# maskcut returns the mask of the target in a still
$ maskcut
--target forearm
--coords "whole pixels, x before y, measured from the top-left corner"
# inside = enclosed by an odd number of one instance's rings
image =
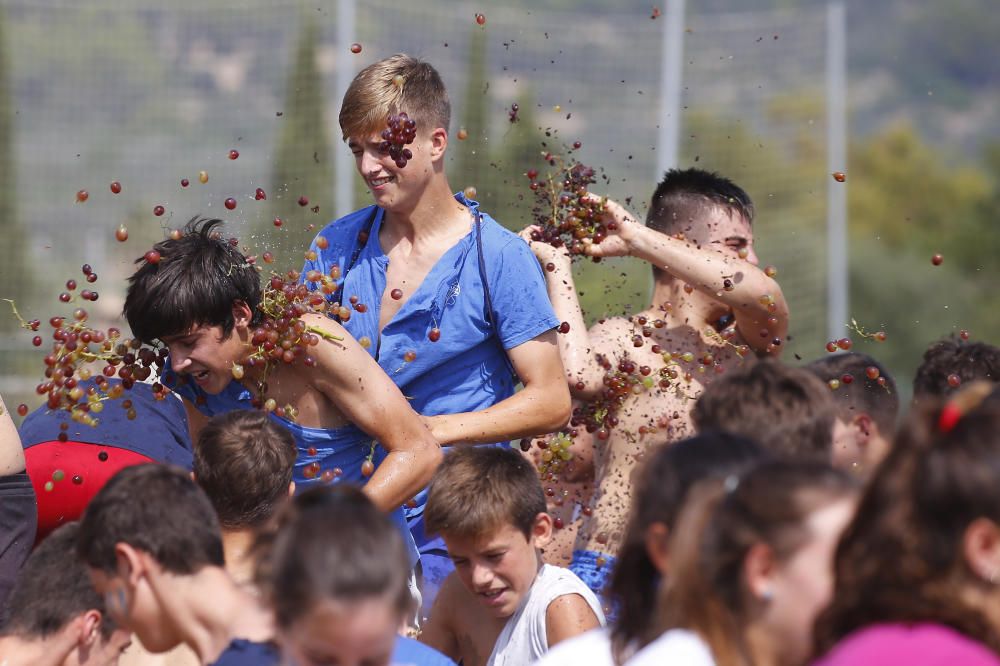
[[[780,286],[760,269],[749,262],[734,258],[717,251],[694,246],[684,241],[642,227],[631,241],[629,254],[646,261],[668,272],[674,277],[731,308],[736,316],[738,326],[749,344],[756,349],[766,347],[774,337],[783,338],[787,332],[788,310]]]
[[[594,359],[593,349],[578,297],[572,273],[571,263],[567,260],[552,263],[555,269],[545,273],[547,291],[557,318],[569,325],[569,331],[560,333],[557,340],[560,356],[564,367],[567,384],[574,393],[585,393],[594,391],[600,386],[603,376],[603,372]]]
[[[484,410],[428,417],[427,421],[435,438],[443,445],[464,443],[471,444],[500,442],[552,432],[565,426],[569,419],[571,403],[567,386],[561,382],[553,382],[543,386],[528,386],[512,396]]]
[[[0,396],[0,477],[25,471],[25,460],[24,453],[18,433],[11,416]]]
[[[380,510],[388,512],[397,508],[412,498],[428,484],[442,457],[440,448],[437,444],[428,442],[421,446],[402,450],[391,450],[375,471],[364,487],[364,491]]]

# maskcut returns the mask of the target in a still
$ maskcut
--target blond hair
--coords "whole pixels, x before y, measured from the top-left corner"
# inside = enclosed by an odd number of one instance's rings
[[[344,141],[353,138],[366,138],[384,129],[390,115],[404,112],[417,123],[418,131],[440,128],[448,130],[450,122],[450,103],[446,88],[439,74],[432,65],[405,54],[397,54],[372,64],[357,74],[345,93],[339,119]]]

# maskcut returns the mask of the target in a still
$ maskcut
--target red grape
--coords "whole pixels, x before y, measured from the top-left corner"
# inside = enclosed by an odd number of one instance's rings
[[[231,149],[228,154],[228,156],[230,160],[237,160],[240,154],[239,151],[235,149]]]
[[[235,198],[229,197],[224,202],[225,207],[229,210],[233,210],[237,207],[237,202]]]
[[[357,54],[361,53],[362,49],[362,45],[359,43],[353,43],[350,48],[350,50],[353,54]]]
[[[255,193],[255,200],[265,200],[267,199],[265,191],[261,188],[257,187]]]
[[[485,25],[486,21],[486,18],[484,14],[480,13],[476,13],[475,16],[476,23],[481,26]]]
[[[79,190],[76,194],[76,200],[79,204],[87,201],[89,197],[89,194],[87,190]]]
[[[162,216],[165,212],[165,208],[161,205],[157,205],[153,208],[153,212],[154,216]]]
[[[114,181],[110,183],[110,191],[114,194],[119,194],[122,190],[122,184],[118,181]]]

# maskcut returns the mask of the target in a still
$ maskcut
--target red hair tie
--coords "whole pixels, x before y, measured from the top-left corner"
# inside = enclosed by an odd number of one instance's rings
[[[938,430],[942,433],[948,434],[957,424],[963,415],[961,409],[955,401],[949,401],[942,409],[938,421]]]

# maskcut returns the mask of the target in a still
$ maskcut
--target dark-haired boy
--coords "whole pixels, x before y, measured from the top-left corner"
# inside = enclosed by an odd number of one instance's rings
[[[183,643],[193,650],[202,664],[221,666],[269,666],[279,664],[271,613],[226,573],[219,524],[209,499],[184,470],[158,464],[146,464],[123,469],[102,488],[87,507],[79,529],[78,554],[89,569],[91,582],[106,601],[108,615],[119,625],[133,631],[147,650],[154,653],[166,652]]]
[[[0,635],[0,665],[9,666],[114,666],[130,643],[132,632],[117,627],[107,615],[103,598],[92,587],[85,567],[76,556],[76,542],[79,531],[79,523],[68,523],[55,531],[39,545],[26,562],[10,597]]]
[[[922,362],[916,372],[913,382],[913,399],[916,404],[923,398],[952,395],[963,384],[978,380],[1000,383],[1000,347],[981,341],[969,341],[953,334],[931,344],[924,353]]]
[[[605,623],[597,597],[572,571],[542,563],[540,551],[552,536],[552,520],[546,512],[545,497],[533,465],[518,453],[508,448],[463,448],[448,455],[430,485],[425,515],[428,532],[441,534],[456,570],[444,581],[421,640],[466,666],[531,664],[552,646]]]
[[[766,360],[727,372],[706,388],[692,409],[691,416],[698,431],[721,430],[753,439],[772,455],[833,462],[833,436],[837,410],[829,388],[807,369],[788,366],[776,360]]]
[[[546,297],[540,268],[523,242],[479,209],[478,203],[452,191],[444,167],[449,142],[450,102],[440,75],[430,64],[400,53],[368,66],[358,74],[345,93],[339,118],[342,134],[355,157],[357,169],[376,203],[327,225],[311,248],[318,256],[304,267],[327,275],[335,265],[343,276],[340,292],[329,297],[343,303],[356,297],[367,310],[356,309],[343,324],[355,337],[372,340],[368,350],[426,420],[436,439],[444,446],[461,443],[494,443],[550,431],[563,425],[569,416],[570,402],[553,330],[559,324]],[[402,166],[383,150],[381,134],[390,115],[405,112],[416,124],[414,141],[405,148],[413,155]],[[434,560],[447,560],[441,543],[424,538],[421,521],[423,494],[407,513],[422,553],[439,557],[422,559],[425,576],[435,584]],[[514,393],[519,380],[524,388]]]
[[[293,471],[296,455],[295,441],[290,432],[258,410],[238,410],[215,416],[202,428],[194,450],[194,479],[207,495],[215,510],[221,526],[226,569],[238,584],[253,586],[255,560],[251,553],[257,530],[269,520],[294,490]]]
[[[303,359],[290,364],[279,361],[248,363],[246,359],[258,349],[253,340],[255,328],[262,322],[260,278],[256,269],[229,239],[221,238],[217,228],[221,220],[192,220],[178,238],[157,242],[158,261],[139,260],[140,266],[131,278],[123,311],[135,336],[144,342],[161,341],[168,347],[170,367],[163,380],[185,399],[192,440],[196,440],[208,416],[252,407],[262,386],[266,386],[266,396],[280,406],[289,405],[297,414],[295,422],[272,413],[272,418],[294,435],[298,449],[294,479],[301,488],[327,477],[361,484],[376,504],[403,525],[401,506],[427,483],[441,457],[439,445],[404,396],[355,339],[336,322],[320,314],[304,313],[299,321],[328,337],[307,348],[311,363]],[[376,463],[369,479],[365,474],[367,460]],[[184,381],[168,381],[177,373]]]
[[[832,396],[837,412],[833,433],[832,463],[867,478],[888,453],[894,436],[899,408],[899,399],[895,382],[885,367],[871,356],[856,352],[832,354],[811,362],[804,367],[831,387]]]
[[[596,488],[589,513],[580,526],[570,567],[600,595],[614,564],[631,501],[631,476],[637,460],[651,447],[692,435],[689,413],[694,400],[717,375],[758,355],[778,356],[788,328],[788,310],[780,286],[757,266],[752,226],[754,207],[748,193],[723,176],[698,169],[669,170],[653,193],[645,224],[614,201],[607,201],[605,219],[609,232],[601,243],[588,245],[588,254],[595,257],[632,256],[652,265],[653,291],[649,307],[633,316],[601,319],[588,331],[578,299],[567,251],[536,240],[530,246],[542,263],[552,267],[545,274],[549,294],[559,318],[569,323],[569,331],[558,338],[568,384],[575,398],[584,401],[599,399],[606,388],[606,374],[629,370],[637,380],[653,382],[650,389],[629,397],[617,413],[614,427],[598,430],[593,446]],[[535,227],[527,227],[521,235],[531,240]],[[572,424],[583,436],[584,424],[577,421]],[[579,445],[591,445],[578,436]]]

